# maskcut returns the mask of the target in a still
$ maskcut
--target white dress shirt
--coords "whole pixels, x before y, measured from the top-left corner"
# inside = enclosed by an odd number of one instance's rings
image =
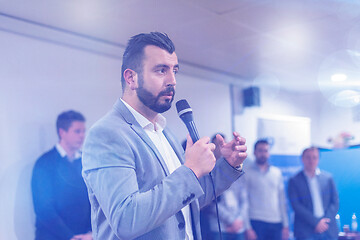
[[[142,115],[134,109],[131,106],[121,99],[121,100],[133,115],[137,121],[144,130],[156,147],[160,153],[165,162],[170,174],[182,165],[173,149],[163,133],[163,129],[165,128],[166,124],[166,119],[160,114],[157,115],[155,121],[155,125]],[[185,224],[186,240],[193,240],[193,234],[191,222],[191,217],[189,204],[183,208],[181,210],[184,216]]]
[[[311,177],[304,171],[309,187],[311,195],[313,206],[313,212],[314,216],[318,218],[322,218],[324,215],[324,210],[322,202],[321,194],[321,190],[319,184],[318,178],[317,177],[320,173],[320,169],[316,169],[315,174],[313,177]]]

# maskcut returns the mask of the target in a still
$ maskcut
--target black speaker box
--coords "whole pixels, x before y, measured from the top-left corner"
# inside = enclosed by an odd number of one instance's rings
[[[259,87],[250,87],[243,90],[243,101],[244,107],[260,106],[260,91]]]

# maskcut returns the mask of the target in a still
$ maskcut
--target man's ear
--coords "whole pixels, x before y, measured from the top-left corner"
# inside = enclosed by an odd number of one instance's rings
[[[66,131],[65,129],[59,128],[59,135],[60,139],[63,139],[63,136]]]
[[[126,69],[123,74],[126,84],[128,85],[131,90],[136,90],[134,89],[138,88],[138,76],[136,72],[134,70],[130,69]]]

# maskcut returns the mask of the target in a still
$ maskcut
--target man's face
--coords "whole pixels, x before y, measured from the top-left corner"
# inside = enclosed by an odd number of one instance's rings
[[[61,141],[64,144],[69,148],[73,150],[79,150],[82,146],[84,140],[86,128],[85,127],[85,122],[79,121],[73,121],[68,130],[60,129],[59,130]]]
[[[261,143],[260,144],[259,143],[254,151],[254,154],[256,158],[256,163],[260,165],[266,164],[270,156],[269,149],[269,144]]]
[[[155,112],[161,113],[170,109],[175,93],[175,87],[176,83],[175,76],[179,69],[178,60],[175,51],[171,54],[161,48],[151,45],[145,47],[144,52],[143,67],[143,71],[138,77],[138,88],[135,90],[140,101],[146,106]]]
[[[318,149],[308,149],[303,155],[302,160],[304,167],[305,171],[310,172],[315,172],[316,169],[318,165],[319,161],[319,153]]]

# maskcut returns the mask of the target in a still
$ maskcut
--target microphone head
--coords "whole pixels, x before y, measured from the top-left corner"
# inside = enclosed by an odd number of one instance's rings
[[[199,140],[199,135],[196,128],[193,117],[192,109],[191,109],[189,104],[188,103],[185,99],[181,99],[183,100],[179,100],[176,104],[177,111],[179,116],[181,119],[185,124],[188,130],[193,142],[194,143]]]
[[[176,104],[176,108],[179,116],[181,119],[184,115],[184,114],[188,113],[188,114],[192,115],[192,110],[190,106],[186,100],[184,99],[177,101]]]

